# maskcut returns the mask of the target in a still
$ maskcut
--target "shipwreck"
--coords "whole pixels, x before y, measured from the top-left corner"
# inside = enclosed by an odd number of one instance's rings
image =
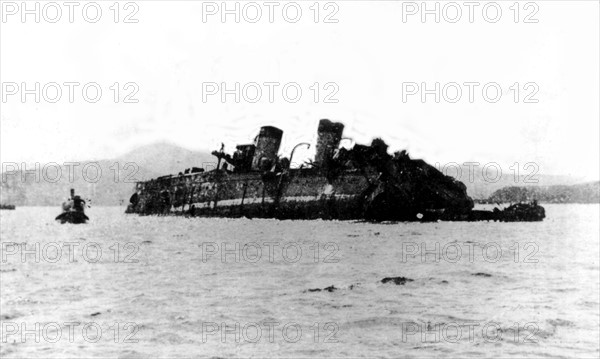
[[[435,220],[464,221],[483,220],[538,221],[544,218],[544,209],[536,204],[521,206],[517,215],[503,216],[504,211],[473,211],[474,202],[467,194],[465,184],[444,174],[424,161],[410,158],[406,151],[389,154],[388,147],[382,139],[374,139],[370,145],[355,144],[352,149],[340,148],[344,124],[323,119],[319,123],[315,159],[297,168],[291,168],[294,151],[300,146],[311,146],[307,143],[296,144],[289,158],[277,156],[284,131],[272,126],[263,126],[252,144],[238,145],[232,156],[222,150],[211,153],[218,159],[216,170],[205,171],[201,168],[192,168],[176,175],[168,175],[137,183],[126,212],[144,215],[171,215],[295,219],[320,219],[394,221],[430,221]]]

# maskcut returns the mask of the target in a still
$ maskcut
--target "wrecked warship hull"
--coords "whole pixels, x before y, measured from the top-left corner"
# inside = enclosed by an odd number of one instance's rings
[[[218,159],[217,169],[207,172],[200,170],[165,176],[136,184],[136,192],[131,197],[127,212],[145,215],[180,215],[210,217],[241,217],[256,218],[366,220],[381,221],[484,220],[483,216],[473,216],[473,201],[466,193],[466,185],[443,173],[421,160],[412,160],[404,151],[393,155],[387,154],[387,145],[380,139],[375,139],[370,146],[356,145],[352,149],[338,148],[344,125],[321,119],[318,132],[317,151],[315,161],[305,168],[290,169],[289,165],[291,161],[277,156],[283,131],[273,127],[263,127],[252,145],[239,145],[233,157],[221,151],[213,153]]]
[[[210,172],[206,174],[186,177],[173,177],[165,184],[152,183],[154,190],[149,191],[154,195],[139,198],[139,202],[135,207],[131,205],[127,211],[143,214],[182,214],[194,216],[201,216],[294,219],[310,219],[323,218],[354,219],[361,218],[361,209],[360,189],[366,190],[365,180],[359,176],[348,176],[339,183],[349,184],[353,183],[355,187],[345,191],[343,186],[338,186],[338,193],[325,194],[327,190],[331,191],[332,185],[328,184],[325,177],[311,175],[301,170],[280,183],[285,184],[286,189],[279,189],[280,178],[266,178],[260,173],[237,176],[222,172]],[[169,197],[172,192],[174,197]]]
[[[417,213],[426,212],[427,208],[405,208],[393,205],[402,201],[381,193],[377,196],[368,181],[368,177],[355,173],[344,174],[330,183],[326,177],[309,170],[297,170],[282,178],[279,176],[269,179],[258,173],[244,176],[238,176],[222,172],[209,173],[203,175],[172,177],[160,182],[146,182],[144,188],[128,209],[128,213],[151,214],[177,214],[200,216],[294,219],[338,219],[342,220],[361,219],[384,220],[418,220]]]

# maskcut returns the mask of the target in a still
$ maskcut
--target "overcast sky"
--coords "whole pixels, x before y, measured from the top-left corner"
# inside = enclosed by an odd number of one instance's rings
[[[455,8],[447,8],[437,24],[431,14],[422,23],[420,13],[411,16],[411,4],[391,1],[346,1],[327,6],[321,1],[316,24],[313,2],[301,2],[302,16],[293,24],[295,7],[287,6],[288,21],[282,15],[283,2],[274,8],[273,23],[269,21],[268,7],[260,4],[262,19],[252,24],[256,9],[248,7],[237,24],[231,14],[222,23],[220,13],[208,15],[213,6],[194,1],[139,1],[126,8],[122,2],[116,24],[111,2],[99,2],[103,16],[94,24],[82,18],[83,1],[74,11],[74,23],[69,23],[68,8],[62,7],[62,18],[56,23],[47,22],[57,16],[54,9],[48,7],[37,24],[32,14],[22,23],[21,15],[4,2],[0,39],[0,66],[3,95],[1,106],[0,151],[2,162],[38,161],[43,162],[110,158],[145,144],[163,140],[194,150],[215,150],[224,142],[228,151],[237,143],[250,143],[261,125],[273,125],[285,130],[281,153],[288,154],[297,142],[314,142],[318,119],[327,118],[346,123],[345,135],[361,143],[381,135],[393,150],[407,149],[412,156],[434,162],[496,161],[505,169],[515,163],[538,162],[541,174],[569,174],[594,180],[599,178],[599,97],[599,6],[597,1],[538,1],[526,8],[522,1],[516,24],[513,2],[498,2],[503,13],[495,24],[482,17],[483,1],[475,7],[471,24],[467,7],[460,5],[462,16],[455,24],[448,21],[456,17]],[[219,93],[203,99],[203,83],[236,84],[278,82],[272,104],[264,86],[261,100],[254,104],[242,98],[238,104],[230,94],[222,104]],[[9,83],[25,83],[32,90],[36,84],[79,82],[70,104],[67,87],[62,85],[63,97],[54,104],[27,94],[25,104]],[[426,83],[429,89],[454,82],[462,85],[462,98],[455,103],[428,95],[424,104],[419,93],[403,99],[411,83]],[[103,93],[97,103],[87,103],[80,93],[84,83],[97,82]],[[297,103],[286,102],[281,92],[285,83],[298,83],[303,94]],[[499,83],[503,96],[494,104],[482,97],[482,86],[488,83]],[[136,103],[124,103],[124,97],[136,87],[122,88],[128,82],[137,84]],[[471,104],[464,82],[478,82]],[[120,83],[119,102],[114,104],[112,85]],[[333,91],[336,103],[324,103],[325,97]],[[314,83],[319,83],[318,103],[314,103]],[[125,16],[133,12],[136,23],[125,23]],[[309,157],[312,151],[298,151],[298,157]],[[456,97],[453,86],[449,86],[448,99]],[[493,20],[495,7],[489,7],[488,18]],[[93,7],[87,9],[90,20],[95,16]],[[49,99],[54,97],[53,87],[47,87]]]

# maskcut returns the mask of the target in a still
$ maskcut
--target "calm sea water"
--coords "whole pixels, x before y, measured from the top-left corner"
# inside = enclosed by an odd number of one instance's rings
[[[2,254],[0,275],[1,357],[110,357],[129,358],[166,357],[454,357],[599,357],[599,284],[599,205],[546,205],[547,219],[540,223],[369,223],[326,221],[292,221],[166,217],[144,217],[123,214],[123,208],[92,208],[87,212],[92,220],[86,225],[60,225],[53,220],[59,208],[19,208],[15,211],[0,211]],[[385,277],[405,277],[396,281],[381,282]],[[336,289],[317,291],[332,286]]]

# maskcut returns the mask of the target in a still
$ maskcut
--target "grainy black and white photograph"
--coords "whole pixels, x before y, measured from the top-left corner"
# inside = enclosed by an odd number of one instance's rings
[[[92,1],[0,0],[0,358],[15,358],[597,358],[600,354],[600,0],[395,1],[391,0],[202,1],[198,0],[98,0]]]

